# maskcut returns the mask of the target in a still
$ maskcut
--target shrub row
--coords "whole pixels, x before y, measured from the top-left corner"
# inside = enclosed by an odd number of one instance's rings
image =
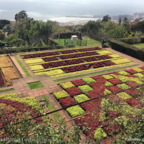
[[[141,43],[142,42],[142,38],[138,37],[134,37],[132,38],[120,38],[119,40],[128,44],[134,44]]]
[[[56,46],[52,46],[40,47],[26,48],[8,48],[0,49],[0,54],[14,53],[21,52],[28,52],[35,51],[48,50],[57,49],[64,48],[62,46],[58,45]]]
[[[116,50],[127,54],[131,56],[135,57],[139,59],[144,60],[144,50],[143,49],[139,49],[135,47],[120,41],[112,39],[113,40],[109,40],[109,42],[112,48]]]

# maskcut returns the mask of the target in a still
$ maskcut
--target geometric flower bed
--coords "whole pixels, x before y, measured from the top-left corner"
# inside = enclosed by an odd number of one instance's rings
[[[14,66],[9,57],[10,56],[4,55],[0,55],[0,86],[4,86],[5,85],[10,86],[12,85],[11,81],[12,79],[16,79],[20,78],[20,75],[16,70]],[[5,83],[4,85],[4,81],[5,79]]]
[[[144,67],[138,67],[138,68],[121,71],[117,73],[111,73],[106,75],[96,76],[75,80],[69,82],[61,83],[60,85],[63,90],[62,91],[53,93],[58,102],[61,104],[62,108],[66,110],[70,117],[72,117],[77,125],[80,125],[81,128],[85,128],[85,134],[91,138],[96,139],[104,139],[105,141],[117,134],[118,134],[120,129],[120,125],[118,124],[109,125],[110,122],[118,119],[125,114],[129,115],[133,115],[133,112],[141,110],[141,103],[140,99],[141,97],[140,92],[138,88],[144,85]],[[123,104],[120,110],[118,104],[113,107],[107,109],[106,113],[103,113],[102,108],[103,110],[104,105],[108,105],[110,100],[113,102],[119,102],[119,104]],[[141,74],[143,78],[138,77],[137,72]],[[131,76],[135,75],[135,77]]]
[[[63,76],[68,75],[79,73],[86,71],[91,71],[101,69],[109,68],[117,66],[129,64],[133,62],[125,58],[121,57],[118,55],[108,51],[108,50],[103,49],[98,47],[93,47],[95,48],[74,48],[67,50],[52,51],[37,53],[26,54],[22,54],[21,56],[25,62],[34,73],[34,74],[39,75],[47,74],[48,75],[52,77],[59,77]],[[127,72],[124,73],[127,74]]]
[[[20,98],[14,93],[11,94],[1,95],[0,98],[0,108],[1,106],[0,112],[1,116],[0,114],[0,137],[3,137],[4,135],[3,128],[5,124],[6,120],[8,120],[10,122],[14,122],[16,117],[19,118],[19,122],[23,117],[31,118],[34,120],[32,121],[38,124],[42,122],[43,121],[41,117],[37,117],[41,114],[39,113],[43,113],[43,111],[40,106],[37,100],[34,98],[29,97],[25,98]]]

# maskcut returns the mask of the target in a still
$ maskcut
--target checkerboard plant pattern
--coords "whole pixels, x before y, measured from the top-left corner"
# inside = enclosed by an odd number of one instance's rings
[[[139,111],[142,107],[141,102],[141,93],[139,88],[144,85],[144,66],[135,68],[128,69],[118,72],[111,73],[104,75],[95,76],[81,79],[74,80],[60,84],[60,87],[64,90],[53,93],[58,102],[61,104],[62,108],[66,110],[70,117],[72,117],[77,125],[79,125],[83,128],[90,127],[85,132],[86,136],[96,139],[109,139],[110,137],[119,133],[120,125],[110,125],[108,124],[112,119],[117,120],[122,118],[124,113],[132,116],[133,112]],[[110,100],[115,103],[115,102],[120,101],[123,105],[120,111],[118,106],[114,106],[114,108],[109,108],[106,114],[102,113],[102,109],[105,103],[106,103]]]

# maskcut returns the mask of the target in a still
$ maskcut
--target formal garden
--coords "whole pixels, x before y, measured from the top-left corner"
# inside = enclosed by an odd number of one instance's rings
[[[98,46],[94,47],[81,47],[35,52],[28,52],[9,55],[0,55],[0,120],[0,138],[11,138],[15,137],[26,138],[30,137],[38,139],[36,132],[44,131],[41,136],[44,138],[46,132],[53,128],[50,140],[52,140],[52,137],[57,141],[69,142],[69,139],[72,143],[77,142],[86,143],[87,140],[90,143],[104,143],[109,144],[123,141],[127,142],[128,138],[133,138],[136,129],[132,129],[131,134],[129,130],[133,127],[132,122],[137,121],[136,125],[141,129],[138,133],[138,137],[142,139],[142,129],[143,125],[142,121],[143,115],[143,106],[144,66],[141,62],[137,62],[135,58],[130,59],[122,54]],[[59,126],[59,120],[63,124],[57,130],[54,130],[56,125]],[[61,137],[60,133],[68,133],[67,137]],[[69,128],[74,127],[73,132],[68,132],[67,126]],[[77,135],[77,140],[73,137]]]
[[[0,20],[0,144],[48,144],[131,144],[143,144],[144,140],[144,135],[143,131],[144,125],[143,119],[144,115],[144,36],[143,32],[144,21],[141,21],[134,25],[132,25],[128,18],[119,19],[119,24],[114,23],[108,15],[104,16],[102,20],[94,21],[90,21],[84,25],[68,26],[60,26],[57,22],[51,21],[40,21],[29,17],[24,9],[15,15],[15,21],[11,23],[9,20]],[[72,36],[77,37],[77,40],[72,39]]]

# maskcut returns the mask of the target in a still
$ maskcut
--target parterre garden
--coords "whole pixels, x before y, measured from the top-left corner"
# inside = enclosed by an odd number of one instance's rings
[[[141,89],[144,85],[144,66],[141,66],[120,71],[114,72],[118,67],[126,66],[129,65],[133,66],[135,63],[132,61],[119,55],[106,50],[99,47],[92,47],[88,48],[75,48],[58,50],[28,53],[20,54],[21,59],[29,68],[35,75],[41,75],[45,74],[54,80],[60,77],[71,77],[71,75],[81,74],[89,72],[93,72],[103,70],[111,69],[114,71],[110,73],[95,75],[82,78],[72,79],[65,82],[61,82],[58,84],[62,91],[56,91],[51,94],[56,101],[56,104],[59,103],[61,109],[65,110],[70,118],[78,125],[79,125],[81,129],[85,129],[84,134],[92,139],[102,140],[106,141],[112,138],[121,133],[121,120],[127,121],[127,117],[132,117],[136,113],[140,113],[143,109],[143,102],[144,100],[142,96]],[[29,118],[34,118],[38,116],[43,113],[41,107],[36,99],[31,97],[21,98],[15,93],[13,94],[1,95],[0,98],[0,113],[3,113],[0,116],[0,135],[2,136],[5,134],[3,133],[4,119],[6,118],[10,121],[14,121],[13,116],[16,117],[17,115],[24,114],[24,112],[30,112]],[[20,78],[20,74],[17,73],[15,68],[13,64],[7,55],[0,55],[0,86],[7,86],[11,85],[11,79]],[[39,117],[34,120],[35,123],[41,123],[43,118]],[[36,83],[30,83],[31,89],[34,89]],[[37,88],[43,87],[39,82],[39,86]]]
[[[89,72],[103,69],[116,67],[134,63],[130,60],[122,57],[107,50],[105,50],[99,47],[95,47],[93,48],[81,48],[65,50],[61,50],[50,52],[33,53],[29,54],[22,54],[21,56],[25,62],[33,72],[36,75],[41,75],[46,74],[53,78],[61,77],[85,72]]]
[[[8,55],[0,55],[0,87],[5,86],[10,86],[12,85],[11,80],[20,78],[21,77],[19,73],[10,59]]]
[[[119,133],[120,131],[120,121],[123,117],[126,121],[126,117],[124,115],[130,116],[135,112],[137,113],[142,110],[142,101],[143,97],[142,96],[139,88],[143,85],[144,75],[144,67],[140,67],[131,69],[127,69],[123,71],[96,76],[79,79],[63,83],[60,83],[60,87],[64,90],[53,93],[58,102],[61,104],[62,108],[66,110],[71,117],[75,119],[73,120],[84,129],[89,128],[85,132],[86,135],[92,138],[99,139],[108,138]],[[112,107],[107,108],[106,114],[102,110],[104,105],[110,103],[110,101],[114,103],[119,102],[119,104]],[[116,120],[117,124],[110,125],[108,121],[112,121]],[[119,110],[119,105],[124,105]],[[97,133],[101,132],[101,134]]]

